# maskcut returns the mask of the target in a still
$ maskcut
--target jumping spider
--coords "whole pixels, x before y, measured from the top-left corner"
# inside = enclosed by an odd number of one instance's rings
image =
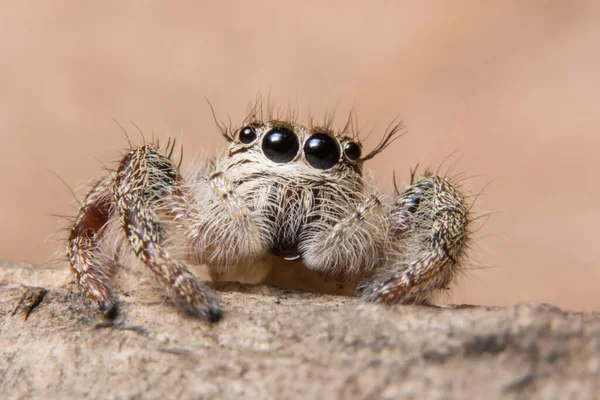
[[[361,142],[346,128],[337,132],[328,126],[303,125],[291,120],[251,117],[238,129],[219,128],[230,146],[214,161],[202,165],[184,177],[172,157],[174,144],[163,148],[154,143],[130,148],[117,167],[91,189],[69,231],[66,254],[78,284],[99,311],[107,315],[115,309],[115,302],[109,286],[109,257],[103,241],[111,224],[118,227],[118,235],[127,239],[130,249],[165,285],[172,300],[184,310],[200,318],[216,322],[223,314],[212,290],[194,276],[184,262],[206,264],[215,280],[242,280],[255,283],[263,282],[270,270],[293,260],[301,262],[304,268],[357,285],[356,294],[366,301],[388,303],[426,303],[436,290],[447,288],[459,270],[469,236],[470,208],[458,187],[450,178],[427,172],[417,179],[413,170],[410,184],[400,194],[397,189],[390,201],[385,201],[363,175],[363,164],[378,154],[397,136],[400,126],[391,126],[375,149],[363,156]]]

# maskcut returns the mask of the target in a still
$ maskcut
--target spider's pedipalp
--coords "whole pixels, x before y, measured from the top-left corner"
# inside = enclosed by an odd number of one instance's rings
[[[358,293],[364,300],[389,303],[426,303],[434,290],[447,288],[460,266],[470,233],[468,227],[470,222],[469,209],[464,196],[449,179],[426,173],[423,177],[410,185],[404,192],[397,197],[389,213],[389,243],[387,259],[374,278],[359,285]]]
[[[325,202],[322,208],[318,208],[312,212],[323,215],[314,222],[308,224],[301,238],[300,252],[304,263],[310,269],[324,272],[328,275],[337,276],[350,280],[361,274],[367,273],[376,267],[382,255],[385,238],[386,224],[382,203],[377,195],[371,195],[354,205],[354,210],[349,207],[334,211],[334,206]],[[347,213],[343,217],[335,218],[339,211]]]

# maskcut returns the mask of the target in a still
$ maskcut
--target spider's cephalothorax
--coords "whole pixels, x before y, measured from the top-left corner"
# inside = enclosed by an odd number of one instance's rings
[[[345,131],[335,132],[327,127],[307,126],[280,120],[254,120],[234,131],[223,131],[230,145],[216,160],[186,177],[171,160],[172,147],[165,150],[152,144],[130,149],[117,168],[95,186],[85,200],[68,238],[67,255],[78,282],[102,312],[110,313],[114,304],[107,276],[102,238],[109,223],[117,218],[134,254],[164,282],[173,300],[184,309],[200,317],[215,320],[222,314],[213,292],[191,274],[184,262],[207,264],[213,279],[261,282],[276,265],[294,260],[308,270],[344,281],[358,283],[358,293],[364,300],[391,303],[424,303],[434,290],[447,288],[461,262],[468,237],[469,209],[462,194],[448,178],[426,173],[419,179],[412,178],[409,187],[386,202],[362,176],[363,163],[383,150],[398,132],[399,125],[388,131],[379,145],[369,153],[363,156],[360,143]]]
[[[377,197],[370,193],[361,175],[360,146],[349,137],[337,136],[332,132],[322,128],[312,128],[281,121],[256,122],[242,128],[231,140],[230,147],[216,163],[208,178],[199,180],[191,190],[208,206],[199,211],[191,229],[198,234],[196,242],[201,261],[226,268],[248,258],[260,257],[265,251],[287,258],[300,258],[309,269],[344,275],[355,275],[359,271],[372,269],[380,257],[381,247],[384,241],[386,221],[381,212],[369,212],[382,207]],[[226,244],[217,251],[206,243]],[[214,225],[210,230],[201,226],[208,221]]]

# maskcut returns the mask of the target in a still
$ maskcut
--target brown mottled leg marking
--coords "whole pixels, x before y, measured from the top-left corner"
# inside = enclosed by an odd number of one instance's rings
[[[100,312],[109,317],[114,316],[115,304],[109,287],[107,274],[100,258],[99,241],[103,228],[109,220],[112,194],[112,176],[109,175],[94,186],[85,199],[77,217],[70,231],[67,244],[67,257],[78,283]]]
[[[169,194],[180,179],[176,168],[168,157],[161,155],[153,145],[147,145],[130,151],[120,164],[114,184],[114,194],[124,231],[135,254],[142,261],[165,283],[175,302],[186,311],[196,316],[212,321],[217,321],[221,316],[221,311],[215,296],[211,290],[196,279],[184,264],[172,259],[162,245],[165,233],[153,208],[159,204],[161,197]]]
[[[409,241],[414,248],[409,248],[404,258],[400,256],[400,261],[388,260],[389,266],[384,266],[372,280],[362,283],[357,291],[363,300],[388,303],[426,303],[434,290],[446,288],[454,277],[462,257],[465,243],[468,239],[469,209],[461,192],[446,178],[426,173],[421,179],[411,185],[397,198],[389,216],[390,228],[390,239],[397,241]]]

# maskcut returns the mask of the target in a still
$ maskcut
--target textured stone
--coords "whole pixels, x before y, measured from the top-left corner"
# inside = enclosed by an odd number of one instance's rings
[[[360,303],[359,299],[229,283],[218,288],[226,314],[222,321],[213,325],[182,315],[150,284],[142,282],[129,292],[118,291],[122,311],[115,321],[103,320],[85,306],[65,269],[36,268],[28,264],[4,264],[0,269],[0,398],[180,398],[184,399],[221,398],[284,399],[289,398],[344,399],[549,398],[595,398],[600,390],[600,314],[565,312],[547,304],[521,304],[506,309],[474,306],[389,306]],[[27,317],[25,312],[37,302]]]

